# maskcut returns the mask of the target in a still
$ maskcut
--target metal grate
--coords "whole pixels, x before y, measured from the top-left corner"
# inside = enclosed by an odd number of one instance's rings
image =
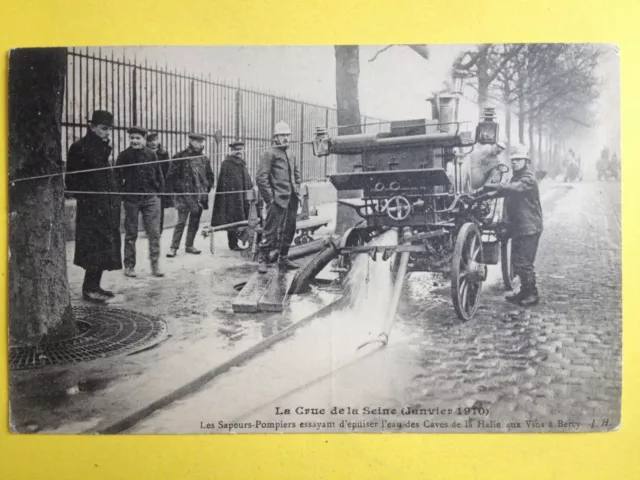
[[[75,336],[63,340],[31,346],[12,346],[9,350],[9,364],[11,370],[23,370],[43,367],[50,365],[61,365],[78,363],[126,353],[133,353],[151,347],[166,338],[168,332],[166,322],[159,318],[127,310],[104,307],[73,307],[79,331]]]

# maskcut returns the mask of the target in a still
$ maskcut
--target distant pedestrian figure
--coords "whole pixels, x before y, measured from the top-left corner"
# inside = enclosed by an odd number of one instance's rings
[[[146,147],[146,129],[139,127],[132,127],[127,130],[129,136],[130,146],[119,155],[116,162],[118,179],[120,190],[123,194],[123,200],[125,211],[125,245],[124,252],[125,276],[130,277],[136,277],[135,269],[136,261],[136,243],[138,235],[139,217],[141,213],[144,227],[149,243],[149,254],[152,270],[152,275],[156,277],[164,277],[159,267],[160,244],[159,246],[160,230],[161,202],[158,194],[165,192],[165,184],[163,175],[155,153]]]
[[[170,165],[170,157],[168,152],[164,150],[158,138],[158,133],[152,132],[146,136],[146,146],[155,153],[166,184],[167,175]],[[172,196],[166,195],[161,197],[160,233],[162,234],[164,226],[164,210],[173,206]]]
[[[84,299],[96,303],[102,303],[114,296],[113,292],[101,289],[100,283],[104,271],[120,270],[122,267],[120,225],[120,201],[116,179],[113,170],[104,168],[110,167],[109,159],[112,149],[110,143],[113,125],[113,116],[110,112],[98,110],[93,112],[86,135],[81,139],[71,145],[68,153],[66,171],[70,173],[85,170],[102,168],[98,171],[65,175],[66,188],[71,191],[104,192],[103,196],[97,193],[73,194],[77,201],[74,264],[86,270],[82,290]]]
[[[204,209],[208,209],[208,201],[209,193],[214,184],[215,179],[209,158],[203,154],[205,138],[202,134],[190,133],[189,138],[189,147],[173,157],[167,176],[167,183],[171,192],[185,194],[174,196],[173,201],[178,214],[178,219],[174,231],[170,250],[166,257],[176,257],[185,227],[188,221],[185,253],[198,254],[202,252],[194,247],[194,242],[199,226],[201,216]]]
[[[260,249],[258,268],[258,273],[266,273],[269,254],[272,249],[279,249],[279,254],[278,266],[280,271],[299,269],[298,265],[289,260],[288,254],[296,229],[297,212],[300,199],[301,176],[296,160],[288,150],[292,133],[290,127],[285,122],[279,122],[274,129],[274,145],[268,148],[262,155],[256,177],[256,182],[261,196],[267,206],[267,214]]]
[[[222,163],[217,181],[217,186],[212,215],[211,226],[218,226],[243,221],[249,218],[250,205],[245,192],[254,188],[244,157],[245,142],[237,141],[229,145],[231,151]],[[232,250],[237,250],[239,238],[238,229],[227,229],[228,246]]]
[[[505,209],[508,235],[511,239],[511,255],[515,273],[520,277],[521,285],[519,292],[507,296],[506,300],[526,307],[539,303],[539,293],[537,289],[534,265],[538,247],[539,239],[543,230],[543,219],[538,186],[534,173],[527,167],[530,162],[528,150],[524,145],[517,145],[510,156],[513,173],[510,183],[500,184],[489,184],[484,186],[483,190],[496,191],[500,197],[505,197]]]

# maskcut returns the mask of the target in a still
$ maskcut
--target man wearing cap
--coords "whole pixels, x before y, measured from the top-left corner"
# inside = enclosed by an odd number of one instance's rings
[[[249,216],[250,205],[247,200],[245,192],[253,188],[253,184],[245,162],[244,153],[245,144],[241,140],[230,143],[230,152],[222,163],[217,181],[217,185],[212,214],[211,225],[218,226],[247,220]],[[237,229],[227,229],[228,245],[231,250],[237,250],[239,238]]]
[[[543,230],[543,219],[538,186],[534,173],[528,167],[530,160],[527,147],[523,145],[516,145],[510,156],[513,174],[509,183],[487,184],[482,189],[486,191],[495,191],[499,197],[504,197],[508,235],[511,239],[511,257],[515,272],[520,278],[522,284],[518,293],[506,296],[506,300],[524,307],[535,305],[539,302],[539,295],[536,284],[536,278],[534,266],[540,236]]]
[[[110,143],[113,125],[113,115],[107,111],[94,111],[85,136],[71,145],[68,153],[65,180],[67,190],[93,192],[85,194],[73,194],[77,201],[74,264],[86,270],[82,290],[84,299],[96,303],[103,303],[115,293],[100,288],[100,282],[104,271],[120,270],[122,266],[120,226],[120,200],[114,171],[106,168],[111,166],[109,160],[112,149]],[[74,172],[92,169],[103,169],[91,172],[72,174]]]
[[[164,150],[158,139],[158,134],[154,132],[149,132],[146,138],[146,146],[155,153],[159,163],[160,168],[163,174],[163,178],[166,182],[167,175],[171,162],[169,161],[170,157],[167,151]],[[165,209],[173,206],[172,197],[167,195],[161,197],[160,228],[160,235],[163,231],[164,221],[164,211]]]
[[[279,249],[278,267],[280,271],[290,270],[299,268],[296,264],[289,260],[288,254],[296,229],[297,212],[300,199],[300,188],[301,180],[299,168],[294,157],[289,151],[289,145],[291,137],[291,130],[285,122],[279,122],[274,128],[274,145],[268,148],[263,154],[260,161],[256,177],[256,182],[261,196],[267,207],[267,214],[260,249],[258,268],[258,273],[266,273],[269,254],[272,249]]]
[[[167,183],[172,192],[185,194],[174,196],[173,201],[178,214],[178,220],[174,230],[171,247],[167,257],[176,257],[185,227],[188,222],[185,252],[192,254],[201,254],[200,250],[196,249],[193,244],[198,230],[203,209],[208,209],[208,199],[209,193],[214,184],[214,176],[209,157],[203,155],[205,136],[201,134],[191,133],[189,137],[189,147],[174,156],[167,175]]]
[[[129,277],[136,277],[135,269],[136,261],[136,250],[135,246],[138,235],[139,217],[142,213],[143,224],[149,243],[149,255],[153,276],[158,277],[164,276],[159,267],[160,244],[159,246],[161,203],[158,194],[165,192],[165,184],[163,175],[155,153],[146,147],[146,139],[147,131],[140,127],[132,127],[127,130],[130,146],[119,154],[116,163],[119,188],[122,194],[125,211],[125,242],[124,253],[125,275]]]

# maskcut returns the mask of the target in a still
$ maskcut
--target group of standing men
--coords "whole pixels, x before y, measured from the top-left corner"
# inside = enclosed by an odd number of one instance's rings
[[[77,199],[75,263],[86,271],[82,289],[83,299],[101,304],[116,294],[100,287],[103,272],[122,269],[120,222],[122,201],[125,213],[124,275],[136,278],[136,245],[140,214],[148,240],[152,276],[164,277],[159,265],[160,236],[164,226],[164,208],[176,207],[178,217],[167,258],[176,257],[186,227],[185,253],[200,254],[194,243],[203,210],[208,209],[209,193],[214,186],[215,180],[210,160],[204,153],[205,135],[189,133],[189,146],[171,159],[159,143],[157,135],[141,127],[128,128],[129,147],[118,155],[115,168],[111,168],[109,160],[112,150],[111,141],[114,119],[110,111],[98,110],[93,113],[86,135],[71,146],[68,153],[66,183],[67,190]],[[279,249],[279,268],[284,269],[298,268],[287,256],[294,235],[301,183],[300,172],[294,158],[287,151],[292,136],[289,127],[282,122],[275,126],[273,146],[263,153],[256,177],[256,184],[267,207],[267,214],[261,241],[258,270],[265,274],[270,251]],[[244,160],[244,143],[234,142],[230,145],[231,151],[221,166],[211,224],[215,226],[248,219],[250,206],[244,193],[254,187]],[[229,247],[234,251],[238,246],[238,233],[234,230],[228,230]]]

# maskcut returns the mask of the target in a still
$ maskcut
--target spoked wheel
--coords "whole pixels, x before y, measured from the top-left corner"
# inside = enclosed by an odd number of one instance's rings
[[[517,288],[519,284],[519,277],[515,273],[514,267],[511,254],[511,238],[505,239],[501,242],[501,267],[503,282],[506,290],[513,290]]]
[[[474,223],[465,223],[459,231],[454,248],[451,275],[451,290],[453,305],[457,315],[463,321],[467,321],[472,318],[476,311],[482,284],[487,275],[487,268],[483,261],[482,243],[479,230]]]

